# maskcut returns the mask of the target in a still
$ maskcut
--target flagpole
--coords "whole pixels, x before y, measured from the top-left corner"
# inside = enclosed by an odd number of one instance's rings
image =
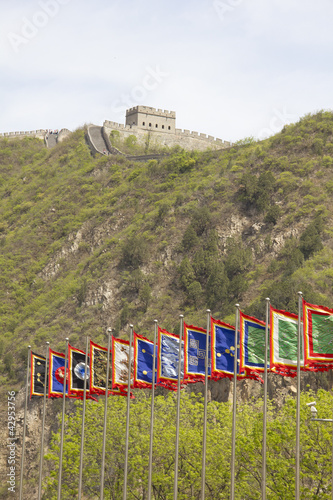
[[[184,316],[181,313],[180,318],[180,324],[179,347],[178,371],[177,388],[177,405],[176,428],[176,432],[175,455],[175,462],[174,485],[174,489],[173,500],[177,500],[178,488],[178,466],[179,444],[179,438],[180,416],[180,398],[181,376],[181,363],[182,357],[181,355],[182,351],[183,323]]]
[[[231,465],[231,483],[230,500],[234,500],[235,496],[235,458],[236,436],[236,400],[237,378],[237,353],[238,339],[239,317],[239,304],[236,304],[235,333],[235,345],[234,368],[233,391],[233,406],[232,429],[232,442]]]
[[[154,332],[153,355],[152,378],[151,406],[150,430],[150,437],[149,458],[149,462],[148,485],[148,500],[151,500],[152,480],[152,468],[153,446],[154,424],[154,406],[155,384],[155,376],[156,354],[156,350],[155,348],[157,332],[157,320],[154,320]]]
[[[29,344],[28,349],[28,360],[27,364],[26,385],[25,404],[24,417],[23,430],[22,445],[21,464],[20,477],[20,481],[19,500],[22,500],[23,488],[23,473],[24,461],[25,447],[26,425],[27,408],[28,402],[28,396],[29,376],[30,354],[31,347]]]
[[[107,418],[108,396],[108,385],[110,365],[110,349],[111,335],[112,331],[111,328],[108,328],[108,336],[107,359],[106,376],[105,391],[104,414],[103,436],[102,457],[101,470],[100,493],[100,500],[103,500],[104,496],[104,485],[105,463],[106,439]]]
[[[295,499],[298,500],[300,497],[300,365],[301,357],[300,353],[301,351],[300,347],[301,341],[301,331],[302,325],[301,321],[302,315],[302,292],[298,292],[298,321],[297,344],[297,393],[296,416],[296,467],[295,474],[296,472],[295,485]]]
[[[57,500],[61,500],[62,469],[63,455],[64,428],[65,426],[65,408],[66,396],[67,374],[67,368],[68,348],[69,338],[66,338],[65,356],[64,371],[63,394],[62,417],[61,435],[60,444],[59,470],[58,479],[58,493]]]
[[[41,437],[41,445],[40,458],[39,475],[38,498],[38,500],[41,500],[42,488],[42,476],[43,462],[44,440],[45,418],[46,407],[47,381],[48,366],[49,346],[49,342],[46,342],[46,345],[45,368],[44,391],[43,404],[42,430]]]
[[[269,315],[270,299],[266,297],[266,314],[265,337],[265,350],[264,373],[264,391],[263,414],[263,433],[262,456],[262,500],[266,500],[266,452],[267,422],[267,385],[268,351],[268,341]]]
[[[204,411],[203,434],[202,459],[202,466],[201,489],[201,500],[205,500],[205,481],[206,459],[206,445],[207,423],[207,410],[208,388],[208,376],[209,358],[210,340],[209,342],[210,334],[210,316],[211,310],[207,309],[207,318],[206,341],[205,366],[205,383],[204,406]]]
[[[129,349],[128,370],[127,403],[126,423],[125,454],[124,475],[123,498],[123,500],[127,500],[127,486],[128,464],[128,459],[129,437],[129,430],[130,408],[130,404],[131,382],[131,354],[132,344],[133,330],[133,326],[134,325],[130,324],[130,332]]]
[[[89,340],[87,335],[86,340],[85,363],[84,378],[83,401],[82,416],[81,439],[80,458],[79,477],[78,500],[81,500],[82,492],[82,480],[83,466],[84,444],[85,421],[86,399],[86,389],[88,373],[88,344]]]

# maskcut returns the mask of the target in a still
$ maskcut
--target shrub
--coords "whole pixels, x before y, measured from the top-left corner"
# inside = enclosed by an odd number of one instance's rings
[[[191,303],[196,307],[198,307],[202,297],[202,289],[201,284],[197,281],[193,281],[189,286],[187,290],[187,297],[190,303]]]
[[[139,267],[145,261],[146,257],[147,247],[147,243],[144,238],[140,235],[133,235],[127,239],[124,243],[122,247],[122,257],[121,261],[122,265],[130,267],[135,269]]]
[[[227,300],[228,296],[228,290],[229,280],[226,273],[225,268],[222,262],[215,264],[212,268],[211,273],[207,281],[206,292],[206,298],[208,307],[212,309],[218,307],[220,308],[223,303]]]
[[[323,151],[323,149],[324,143],[322,139],[317,137],[318,138],[315,138],[312,144],[312,149],[314,153],[318,155],[322,155]]]
[[[320,234],[321,234],[323,227],[323,222],[320,216],[318,216],[311,222],[302,234],[300,238],[300,245],[299,247],[304,256],[305,259],[307,259],[314,253],[322,249],[323,247]]]
[[[182,246],[185,251],[188,251],[194,248],[198,243],[199,239],[195,230],[191,224],[185,231],[182,241]]]
[[[139,298],[142,303],[144,307],[144,312],[146,312],[147,311],[148,305],[151,299],[151,289],[148,283],[145,283],[141,289],[139,293]]]
[[[241,242],[231,239],[228,242],[227,252],[227,256],[224,262],[227,275],[230,280],[236,275],[242,273],[250,267],[252,263],[252,252],[250,248],[244,248]]]
[[[304,255],[298,247],[298,241],[294,238],[287,239],[283,248],[280,253],[279,258],[282,262],[282,266],[285,276],[289,276],[304,264]]]
[[[324,156],[322,161],[322,165],[326,168],[328,168],[332,166],[333,162],[333,158],[330,156]]]
[[[200,236],[204,233],[205,230],[209,229],[210,226],[212,222],[211,213],[208,207],[198,207],[194,212],[192,217],[192,221],[191,223],[197,235]]]
[[[181,286],[184,290],[187,290],[190,285],[195,279],[195,274],[192,266],[187,256],[182,261],[180,265],[178,270],[179,272],[179,282]]]
[[[279,206],[277,205],[272,205],[268,210],[265,216],[264,221],[267,223],[271,223],[274,225],[276,224],[281,215],[281,210]]]

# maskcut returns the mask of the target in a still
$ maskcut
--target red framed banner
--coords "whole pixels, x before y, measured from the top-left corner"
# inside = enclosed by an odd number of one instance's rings
[[[185,379],[193,382],[204,381],[205,377],[205,369],[206,347],[207,337],[205,329],[185,324],[184,322],[184,373]],[[208,376],[210,379],[211,371],[211,359],[210,346],[208,345],[209,352],[208,371]],[[208,344],[210,343],[210,339],[208,339]]]
[[[297,368],[298,326],[298,315],[282,310],[278,310],[271,307],[270,310],[270,367],[272,371],[281,375],[295,377]],[[301,336],[301,369],[304,370],[304,343]]]
[[[89,388],[91,394],[105,395],[106,382],[107,360],[107,348],[99,345],[95,343],[90,340],[90,371]],[[111,350],[110,348],[109,367],[108,391],[108,395],[124,395],[120,389],[112,389],[112,363]]]
[[[211,318],[211,341],[212,379],[217,380],[223,378],[228,378],[232,379],[234,376],[234,363],[236,350],[235,341],[235,327],[227,323]],[[237,380],[248,379],[252,379],[262,381],[258,374],[247,369],[245,369],[243,373],[239,373],[239,356],[240,354],[239,343],[237,349]]]
[[[152,388],[153,372],[153,363],[154,347],[154,343],[143,336],[139,335],[134,332],[134,388]],[[155,347],[155,384],[157,379],[157,368],[156,370],[157,362],[157,344]]]
[[[178,376],[179,350],[179,336],[158,327],[158,352],[157,375],[157,384],[163,386],[168,389],[177,390]],[[183,348],[181,350],[181,382],[182,386],[187,383],[184,379],[184,351]],[[182,347],[185,345],[182,340]]]
[[[265,332],[266,324],[262,321],[245,314],[240,311],[240,374],[247,369],[251,372],[264,372],[265,348]],[[269,352],[268,353],[268,360],[269,358]],[[267,350],[269,351],[269,345]]]
[[[35,396],[44,396],[44,390],[45,382],[47,378],[45,371],[46,367],[46,358],[35,353],[31,351],[31,371],[30,394],[30,399]]]
[[[62,398],[63,394],[65,375],[65,354],[56,352],[50,349],[49,352],[49,385],[48,396],[49,398],[58,397]],[[68,383],[69,375],[68,364],[66,370],[66,391],[65,393],[68,397]]]
[[[87,357],[87,368],[85,365],[86,354],[85,352],[70,345],[68,345],[69,371],[69,382],[68,393],[70,397],[74,397],[79,399],[83,399],[84,389],[84,381],[86,375],[86,397],[90,398],[89,381],[90,377],[89,354]]]
[[[129,354],[129,341],[112,337],[112,389],[119,389],[123,392],[127,392],[128,384],[128,376]],[[133,349],[132,349],[131,372],[131,387],[133,387],[133,364],[134,366],[133,359]]]
[[[305,364],[319,371],[325,371],[333,367],[333,310],[326,307],[310,304],[303,300],[303,316],[304,328],[303,332],[304,340],[304,358]]]

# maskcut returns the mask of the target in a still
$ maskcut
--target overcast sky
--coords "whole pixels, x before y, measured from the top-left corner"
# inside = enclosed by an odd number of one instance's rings
[[[105,119],[124,123],[126,108],[139,104],[176,111],[176,127],[205,133],[227,140],[235,141],[247,137],[263,138],[280,130],[285,123],[295,122],[305,114],[332,108],[333,70],[332,60],[333,38],[333,1],[327,0],[81,0],[0,0],[0,132],[47,128],[72,130],[87,123],[102,125]]]

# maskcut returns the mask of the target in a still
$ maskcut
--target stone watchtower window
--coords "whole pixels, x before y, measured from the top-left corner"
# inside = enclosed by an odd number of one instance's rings
[[[158,128],[158,124],[157,125],[156,123],[155,128]]]
[[[145,126],[145,122],[142,122],[142,125]]]
[[[172,127],[168,126],[168,130],[172,129],[170,128]]]
[[[149,123],[149,127],[151,127],[151,123]]]
[[[162,129],[164,129],[164,125],[162,125]]]

